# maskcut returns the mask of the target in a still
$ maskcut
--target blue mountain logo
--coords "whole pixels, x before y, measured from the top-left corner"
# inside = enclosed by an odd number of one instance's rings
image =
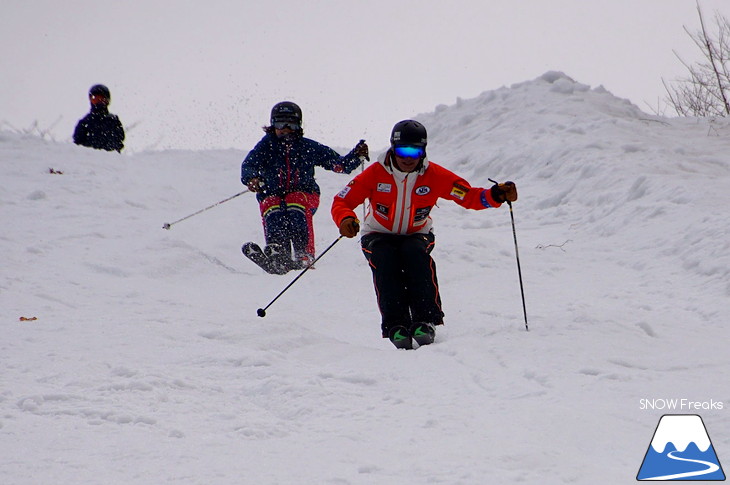
[[[685,480],[700,481],[724,481],[726,478],[701,417],[697,415],[663,415],[660,420],[636,478],[640,481],[667,481],[674,480],[681,481]]]

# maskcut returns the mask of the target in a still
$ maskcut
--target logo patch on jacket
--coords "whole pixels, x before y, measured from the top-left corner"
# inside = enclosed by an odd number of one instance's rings
[[[414,225],[418,226],[424,224],[430,213],[431,207],[422,207],[424,208],[419,208],[415,210],[413,221]]]
[[[466,187],[457,183],[454,183],[451,190],[450,195],[455,198],[463,201],[469,189]]]
[[[420,196],[428,194],[430,191],[431,190],[429,186],[424,186],[426,185],[422,186],[416,187],[415,194]]]
[[[345,187],[337,194],[337,197],[341,198],[345,198],[351,189],[351,188],[349,185]]]
[[[377,188],[377,192],[390,193],[392,190],[392,185],[388,183],[378,183]]]
[[[380,215],[386,218],[387,219],[389,215],[389,207],[385,205],[380,203],[376,203],[376,214]]]

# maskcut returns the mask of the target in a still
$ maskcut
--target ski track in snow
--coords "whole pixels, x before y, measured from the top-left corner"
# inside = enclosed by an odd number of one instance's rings
[[[370,273],[356,241],[342,240],[267,311],[266,319],[255,315],[297,275],[268,276],[240,255],[241,242],[263,239],[256,201],[245,195],[165,230],[161,226],[242,190],[237,174],[245,151],[103,153],[0,131],[0,219],[2,338],[0,342],[0,483],[228,484],[233,483],[451,483],[632,483],[661,411],[639,410],[639,399],[677,397],[728,402],[730,281],[729,186],[730,126],[723,120],[666,119],[649,115],[600,87],[594,89],[552,71],[536,79],[497,90],[416,116],[429,130],[429,158],[466,177],[474,185],[489,185],[487,178],[515,180],[521,195],[514,209],[531,331],[525,332],[508,208],[471,212],[443,200],[434,211],[437,263],[447,325],[437,328],[436,344],[416,351],[397,351],[381,337]],[[351,177],[318,171],[323,203],[314,219],[319,251],[339,236],[329,217],[330,200]],[[730,426],[722,411],[702,412],[721,456],[729,447]],[[382,153],[387,140],[368,140],[372,154]]]

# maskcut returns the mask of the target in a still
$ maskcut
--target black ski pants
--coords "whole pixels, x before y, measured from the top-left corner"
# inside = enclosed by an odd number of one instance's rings
[[[382,319],[381,324],[383,338],[387,337],[391,326],[402,325],[408,328],[414,323],[422,323],[426,322],[438,325],[444,323],[435,264],[430,254],[434,246],[435,237],[432,233],[422,234],[403,235],[380,233],[370,233],[361,238],[362,249],[372,271],[375,290]]]

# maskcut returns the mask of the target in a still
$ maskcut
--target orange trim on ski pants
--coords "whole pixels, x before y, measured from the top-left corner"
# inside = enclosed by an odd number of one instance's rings
[[[361,238],[362,249],[372,271],[374,286],[381,315],[381,326],[383,337],[387,337],[390,328],[395,325],[410,327],[413,323],[422,323],[426,322],[438,325],[444,323],[435,264],[430,254],[435,240],[433,233],[402,235],[383,233],[370,233]]]

